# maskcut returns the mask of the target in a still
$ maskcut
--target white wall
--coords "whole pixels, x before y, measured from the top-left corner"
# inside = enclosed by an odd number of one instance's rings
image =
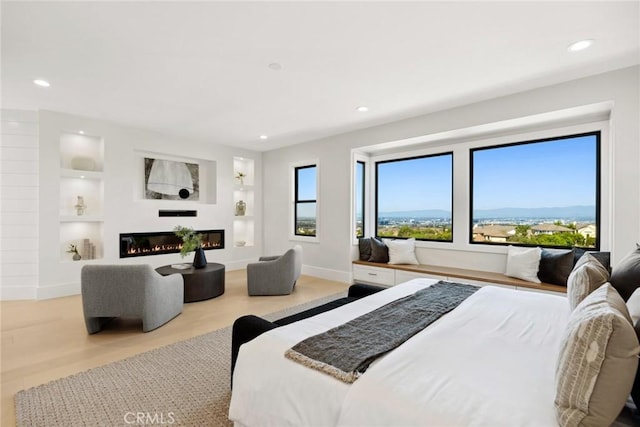
[[[39,133],[40,172],[39,177],[39,280],[36,292],[39,299],[79,293],[80,268],[86,263],[148,263],[155,267],[172,263],[191,261],[192,254],[183,260],[178,254],[137,257],[125,259],[119,259],[119,233],[170,231],[178,224],[199,229],[225,229],[225,249],[205,251],[208,261],[224,263],[228,269],[243,268],[248,260],[256,259],[261,252],[261,180],[256,181],[256,238],[254,247],[235,248],[233,244],[233,220],[234,214],[233,191],[233,156],[241,156],[255,159],[256,176],[261,176],[261,153],[233,148],[208,142],[189,141],[176,137],[169,137],[147,131],[120,126],[97,120],[40,110]],[[59,214],[60,210],[60,134],[77,132],[82,129],[86,134],[101,137],[104,142],[104,177],[103,226],[104,256],[102,260],[70,262],[61,251]],[[216,185],[215,203],[188,201],[154,201],[142,199],[143,170],[140,166],[142,153],[155,153],[164,156],[215,162],[215,179],[201,178]],[[158,217],[158,209],[194,209],[198,211],[197,218]],[[201,163],[201,172],[208,173],[214,169],[205,167],[203,172]],[[211,193],[204,188],[203,193]]]
[[[264,154],[264,223],[265,252],[280,252],[294,243],[288,240],[288,213],[290,203],[288,165],[293,162],[317,158],[321,161],[319,202],[322,227],[319,243],[304,243],[304,263],[308,271],[328,277],[348,279],[355,252],[350,236],[350,162],[352,149],[515,119],[598,103],[612,102],[610,125],[612,168],[611,216],[612,230],[610,242],[602,246],[610,248],[614,263],[635,247],[635,242],[640,240],[640,134],[639,130],[640,104],[639,94],[640,66],[629,68],[498,98],[320,140],[268,152]],[[440,249],[429,248],[418,250],[418,257],[434,264],[500,271],[504,266],[505,258],[504,251],[486,251],[470,245],[453,250],[441,243]]]
[[[13,110],[1,110],[0,166],[0,299],[29,299],[35,297],[38,279],[38,115],[34,112]]]

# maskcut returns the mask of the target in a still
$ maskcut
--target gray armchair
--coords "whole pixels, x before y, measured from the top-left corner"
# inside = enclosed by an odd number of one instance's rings
[[[123,317],[142,318],[143,332],[147,332],[157,328],[168,322],[182,312],[184,294],[183,277],[179,274],[163,276],[158,273],[149,265],[85,265],[81,272],[81,288],[82,300],[85,322],[88,333],[92,334],[100,331],[106,322],[115,317]]]
[[[297,245],[280,256],[261,257],[257,263],[251,263],[247,265],[247,273],[248,295],[288,295],[293,291],[295,284],[301,273],[302,259],[302,247]]]

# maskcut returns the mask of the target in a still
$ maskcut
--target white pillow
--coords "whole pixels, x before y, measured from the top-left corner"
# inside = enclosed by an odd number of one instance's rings
[[[586,252],[579,260],[574,267],[567,280],[567,298],[572,311],[591,293],[597,289],[609,280],[609,273],[605,267],[594,257]]]
[[[536,283],[542,283],[537,276],[542,251],[539,247],[531,248],[526,248],[510,246],[508,248],[506,268],[505,275]]]
[[[388,264],[409,264],[418,265],[419,263],[415,255],[415,239],[413,238],[403,240],[398,240],[382,239],[388,248],[389,258]]]
[[[640,320],[640,288],[637,288],[634,292],[628,300],[627,299],[626,305],[632,320],[632,322],[635,326]]]

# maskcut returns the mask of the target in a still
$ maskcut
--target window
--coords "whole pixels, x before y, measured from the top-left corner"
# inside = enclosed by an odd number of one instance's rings
[[[453,152],[441,154],[376,162],[376,235],[380,237],[415,238],[419,240],[452,241],[452,216]]]
[[[354,181],[355,187],[354,191],[355,197],[355,238],[364,237],[365,225],[365,162],[361,161],[357,161],[355,165],[355,177]]]
[[[317,165],[313,164],[298,167],[294,167],[294,236],[305,236],[316,237],[317,229]]]
[[[577,246],[599,249],[600,227],[600,131],[583,134],[481,148],[471,149],[471,213],[470,242],[486,244],[514,244],[566,248]]]

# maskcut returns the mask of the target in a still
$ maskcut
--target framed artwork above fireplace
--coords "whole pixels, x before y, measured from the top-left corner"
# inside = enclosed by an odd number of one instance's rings
[[[198,201],[200,197],[200,176],[199,165],[195,163],[156,158],[144,157],[144,198],[155,200],[179,200]]]

